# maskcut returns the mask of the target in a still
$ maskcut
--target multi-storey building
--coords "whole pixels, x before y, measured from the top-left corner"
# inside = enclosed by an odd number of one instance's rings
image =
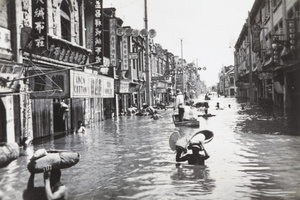
[[[300,74],[300,42],[299,38],[300,28],[300,0],[256,0],[253,5],[248,18],[247,23],[245,23],[235,46],[235,65],[237,74],[237,98],[245,98],[253,102],[261,103],[263,106],[272,108],[277,115],[284,116],[293,116],[294,119],[299,119],[300,107],[299,94],[300,96],[300,84],[299,80]]]
[[[105,75],[100,75],[101,67],[105,67],[104,54],[102,47],[103,37],[103,17],[102,1],[93,2],[77,0],[29,1],[31,0],[13,1],[2,0],[0,7],[4,8],[1,12],[1,34],[5,35],[4,39],[5,43],[1,42],[2,48],[6,49],[4,62],[8,64],[1,67],[1,80],[5,82],[0,92],[1,96],[1,142],[15,141],[22,144],[24,138],[30,137],[34,139],[58,134],[71,132],[79,120],[86,122],[104,119],[104,99],[114,99],[114,79]],[[84,12],[88,10],[93,12]]]
[[[167,101],[170,88],[174,87],[171,70],[180,69],[176,67],[173,54],[163,49],[158,57],[157,50],[151,51],[154,47],[153,38],[156,33],[152,30],[139,30],[123,25],[123,21],[116,17],[116,8],[102,8],[102,0],[87,1],[79,0],[65,0],[37,1],[25,0],[15,1],[1,0],[0,29],[0,142],[16,142],[20,144],[27,138],[35,139],[62,134],[70,133],[80,120],[87,124],[112,117],[112,114],[118,115],[121,110],[126,111],[129,106],[133,105],[139,108],[147,101],[147,96],[154,100],[154,95],[158,96],[161,101]],[[156,74],[164,79],[156,81],[151,79]],[[152,85],[148,95],[146,85]],[[146,54],[147,45],[149,45],[150,53]],[[150,79],[145,75],[150,74]]]

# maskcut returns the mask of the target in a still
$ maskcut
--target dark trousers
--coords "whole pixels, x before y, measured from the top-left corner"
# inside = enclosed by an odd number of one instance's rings
[[[184,112],[184,108],[178,108],[179,114],[179,121],[183,121]]]

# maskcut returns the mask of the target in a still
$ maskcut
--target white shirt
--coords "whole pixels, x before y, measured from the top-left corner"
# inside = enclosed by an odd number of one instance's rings
[[[176,97],[175,105],[175,109],[177,109],[179,104],[185,105],[184,104],[184,96],[182,94],[178,94]]]
[[[194,109],[189,106],[184,106],[184,114],[183,118],[188,120],[193,119],[197,118],[196,117],[194,110]]]

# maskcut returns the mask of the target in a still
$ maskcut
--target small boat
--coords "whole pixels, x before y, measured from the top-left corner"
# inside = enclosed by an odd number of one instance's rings
[[[176,127],[177,126],[181,126],[196,127],[200,127],[200,122],[197,120],[189,120],[179,121],[179,115],[174,114],[173,116],[172,114],[173,121]]]
[[[204,118],[216,116],[217,115],[209,114],[205,114],[201,115],[198,115],[198,117],[203,117]]]

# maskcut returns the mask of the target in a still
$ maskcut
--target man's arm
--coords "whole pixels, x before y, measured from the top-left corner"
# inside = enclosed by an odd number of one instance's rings
[[[202,144],[203,143],[199,144],[202,146],[204,153],[204,158],[205,160],[209,158],[210,156]]]
[[[35,173],[31,173],[31,174],[28,181],[27,188],[28,189],[34,188],[34,181]]]
[[[44,172],[44,179],[45,189],[46,195],[48,200],[53,200],[58,199],[64,196],[66,192],[67,189],[66,186],[63,185],[59,187],[57,191],[53,193],[52,192],[50,184],[50,172]]]
[[[183,151],[182,149],[177,149],[176,158],[176,162],[183,162],[188,160],[188,155],[181,156]]]

